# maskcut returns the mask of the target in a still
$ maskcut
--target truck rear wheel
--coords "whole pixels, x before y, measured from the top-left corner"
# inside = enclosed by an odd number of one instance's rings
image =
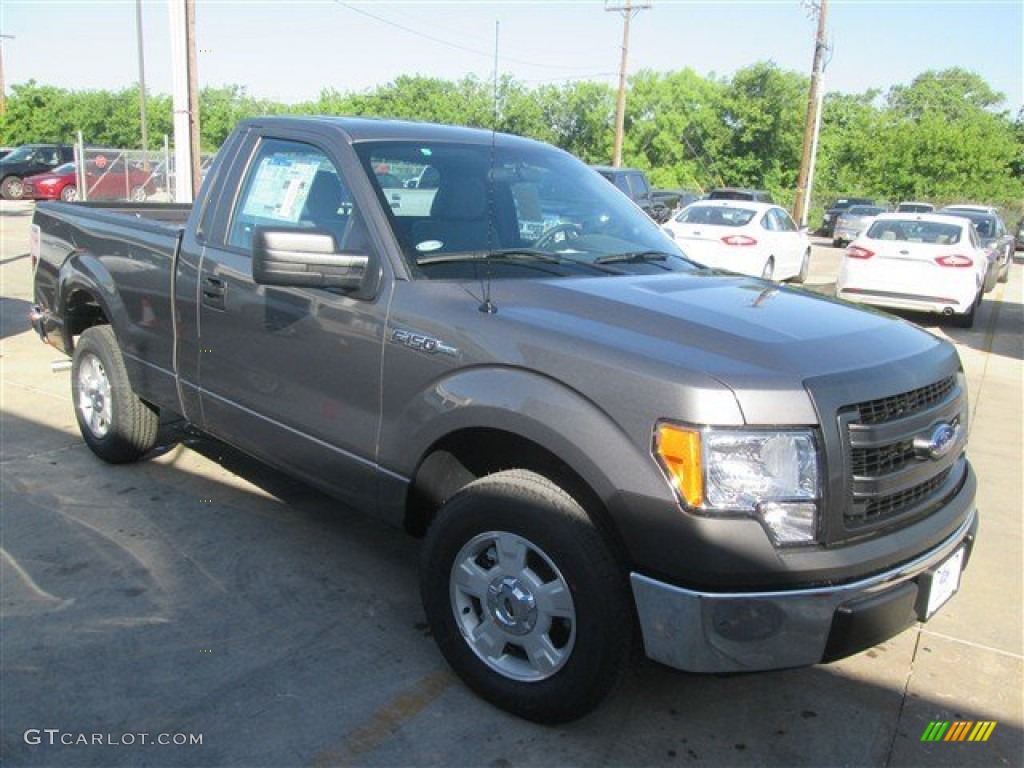
[[[112,329],[107,324],[89,328],[82,333],[75,348],[72,364],[72,392],[76,418],[84,440],[97,456],[110,463],[129,463],[139,459],[155,446],[159,417],[154,409],[140,399],[131,388],[126,369]]]
[[[476,480],[448,499],[427,534],[421,561],[421,596],[433,635],[447,661],[469,687],[497,707],[536,722],[559,723],[577,719],[595,708],[614,689],[629,662],[633,637],[633,619],[627,581],[604,537],[576,501],[563,490],[538,474],[512,469]]]

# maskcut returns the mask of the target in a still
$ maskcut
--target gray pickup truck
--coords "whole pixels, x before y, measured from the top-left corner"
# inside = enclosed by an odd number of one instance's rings
[[[965,457],[968,391],[954,347],[903,321],[774,283],[699,268],[643,213],[596,172],[556,148],[521,138],[462,128],[364,119],[307,117],[247,119],[222,146],[195,206],[40,203],[33,218],[34,326],[43,339],[72,357],[72,400],[85,442],[109,463],[141,460],[154,448],[160,418],[183,418],[205,432],[422,537],[421,586],[425,614],[442,654],[467,684],[490,702],[529,719],[554,723],[578,718],[598,705],[621,677],[639,643],[649,658],[679,669],[712,673],[774,669],[828,662],[879,643],[936,612],[957,589],[976,534],[975,477]],[[404,185],[429,175],[437,184]]]

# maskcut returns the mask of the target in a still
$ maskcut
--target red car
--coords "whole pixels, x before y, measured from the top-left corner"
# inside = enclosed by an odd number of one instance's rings
[[[94,161],[88,161],[86,178],[89,200],[127,200],[141,201],[156,191],[151,173],[129,163],[126,174],[124,161],[119,159],[100,166]],[[77,187],[76,167],[74,163],[66,163],[48,172],[25,178],[23,184],[23,199],[72,201],[80,198]]]

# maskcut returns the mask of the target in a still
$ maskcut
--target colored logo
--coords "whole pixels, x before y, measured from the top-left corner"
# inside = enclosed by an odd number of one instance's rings
[[[939,423],[927,437],[918,437],[913,440],[913,448],[917,457],[923,459],[929,459],[936,461],[944,457],[951,452],[953,448],[961,442],[964,433],[960,426],[946,423]]]
[[[956,721],[952,722],[946,721],[932,721],[925,730],[921,737],[921,742],[936,742],[941,741],[954,742],[972,741],[979,742],[988,741],[998,721]]]

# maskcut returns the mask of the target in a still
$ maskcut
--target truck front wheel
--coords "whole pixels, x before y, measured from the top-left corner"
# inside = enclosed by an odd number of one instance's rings
[[[72,393],[76,416],[83,438],[93,452],[102,459],[111,463],[129,463],[137,460],[153,448],[157,438],[158,416],[154,409],[139,398],[132,389],[123,360],[112,329],[107,324],[89,328],[82,333],[75,348],[72,363]]]
[[[486,476],[464,487],[445,503],[427,534],[421,561],[421,588],[424,607],[434,637],[447,661],[469,687],[493,704],[526,719],[546,723],[568,722],[590,712],[613,690],[629,662],[633,637],[633,620],[627,579],[601,532],[572,497],[542,476],[519,469]]]
[[[0,181],[0,197],[9,200],[20,200],[23,195],[23,184],[21,179],[16,176],[9,176]]]

